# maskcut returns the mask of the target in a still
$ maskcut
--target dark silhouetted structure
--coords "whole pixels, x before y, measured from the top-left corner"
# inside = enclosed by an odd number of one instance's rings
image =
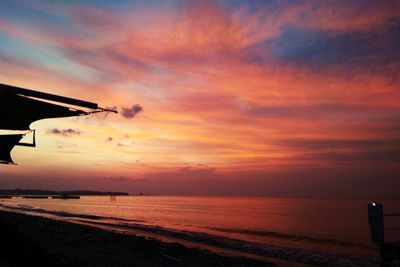
[[[400,213],[386,214],[384,213],[382,204],[376,202],[368,203],[368,219],[370,227],[371,238],[371,242],[375,244],[379,245],[382,262],[381,266],[396,266],[391,264],[395,259],[400,259],[400,242],[386,242],[384,237],[385,231],[400,230],[400,227],[388,228],[384,228],[384,217],[389,217],[400,216]]]
[[[50,118],[56,118],[76,116],[86,115],[99,112],[116,112],[115,110],[111,110],[98,107],[98,104],[76,99],[41,92],[22,88],[3,84],[0,84],[0,130],[25,131],[31,131],[30,124],[38,120]],[[25,146],[36,147],[34,131],[33,143],[21,143],[20,141],[26,133],[22,134],[21,133],[15,134],[0,135],[0,163],[7,164],[14,164],[10,154],[12,149],[16,146]],[[89,110],[81,110],[85,108]]]

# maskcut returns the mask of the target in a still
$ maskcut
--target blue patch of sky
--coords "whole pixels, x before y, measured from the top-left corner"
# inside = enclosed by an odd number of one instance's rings
[[[390,63],[400,59],[400,51],[398,48],[400,37],[400,19],[395,19],[388,22],[383,26],[361,31],[351,31],[343,33],[336,33],[319,29],[311,29],[301,28],[291,25],[283,27],[281,35],[276,38],[262,41],[245,49],[244,52],[246,60],[254,64],[262,65],[278,61],[293,64],[304,64],[313,67],[326,67],[331,65],[348,63],[366,66],[373,62],[381,64]]]
[[[262,8],[266,8],[272,10],[280,9],[283,8],[287,7],[291,5],[295,5],[304,2],[303,0],[289,0],[285,1],[279,0],[246,0],[248,1],[240,0],[226,0],[222,1],[218,1],[217,3],[224,3],[222,4],[233,9],[243,6],[246,6],[250,12],[256,12],[260,10]]]
[[[35,65],[42,66],[63,76],[83,80],[89,82],[94,82],[97,78],[96,72],[67,59],[62,54],[58,49],[50,46],[39,46],[25,42],[7,34],[0,32],[0,55],[3,54],[9,57],[13,57],[20,60],[35,64]]]
[[[121,0],[117,1],[103,0],[64,0],[54,1],[48,0],[44,2],[53,3],[51,4],[57,3],[78,6],[76,5],[94,6],[102,8],[109,8],[113,10],[124,10],[127,8],[139,8],[143,7],[152,8],[169,8],[172,10],[176,9],[176,12],[180,12],[181,8],[187,6],[191,2],[186,0],[149,0],[145,1],[139,0]],[[261,7],[266,7],[269,9],[275,9],[284,8],[288,6],[298,4],[304,2],[304,0],[288,0],[284,1],[280,0],[217,0],[219,1],[214,1],[214,3],[233,10],[244,5],[248,8],[250,12],[254,12],[258,11]]]
[[[22,1],[5,1],[0,3],[0,17],[5,20],[16,25],[29,25],[32,27],[39,27],[47,25],[50,25],[61,28],[65,31],[73,32],[78,30],[73,20],[67,15],[61,12],[53,13],[44,9],[40,8],[31,4],[26,4]]]
[[[48,3],[55,4],[53,3],[78,6],[76,5],[87,6],[94,6],[102,8],[123,9],[128,8],[150,7],[169,6],[173,7],[174,6],[179,6],[186,1],[182,0],[167,0],[169,1],[161,0],[145,0],[147,1],[139,0],[120,0],[116,1],[104,0],[60,0],[56,1],[52,0],[42,1]]]
[[[283,31],[282,35],[277,39],[268,41],[267,44],[273,51],[272,56],[285,61],[304,62],[314,59],[318,59],[324,61],[333,61],[338,60],[345,55],[341,52],[344,47],[336,47],[336,49],[332,49],[332,39],[329,35],[329,33],[319,30],[311,30],[288,26]]]
[[[320,30],[311,30],[295,28],[288,28],[281,37],[281,38],[274,46],[282,59],[303,62],[310,62],[317,61],[323,64],[335,64],[344,62],[350,60],[354,63],[370,62],[372,60],[380,60],[380,63],[388,63],[394,59],[399,57],[398,43],[395,41],[398,37],[400,26],[400,20],[396,23],[390,23],[378,28],[365,31],[352,31],[340,34],[334,34]]]

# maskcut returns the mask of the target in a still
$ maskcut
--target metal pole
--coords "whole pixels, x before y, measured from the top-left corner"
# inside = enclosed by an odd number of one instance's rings
[[[368,219],[370,227],[371,235],[371,239],[372,243],[381,244],[379,245],[384,244],[384,224],[383,209],[383,205],[379,203],[373,202],[368,204]]]

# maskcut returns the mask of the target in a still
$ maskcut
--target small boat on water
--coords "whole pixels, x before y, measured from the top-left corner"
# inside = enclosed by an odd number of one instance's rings
[[[80,199],[80,196],[74,195],[67,195],[63,194],[65,195],[56,196],[52,196],[52,199]]]

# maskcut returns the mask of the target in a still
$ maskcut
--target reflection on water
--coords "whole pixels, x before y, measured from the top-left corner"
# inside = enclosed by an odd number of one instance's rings
[[[300,240],[324,243],[329,242],[369,244],[369,230],[367,216],[367,201],[361,200],[296,199],[274,198],[236,197],[140,196],[119,196],[112,200],[106,196],[84,196],[79,200],[35,199],[28,199],[16,198],[3,200],[1,203],[5,205],[19,206],[23,205],[40,209],[72,214],[95,215],[100,220],[109,220],[113,218],[125,219],[147,225],[159,226],[170,229],[209,233],[227,237],[232,237],[253,242],[271,242],[271,240]],[[382,201],[385,206],[385,212],[391,212],[400,211],[400,201]],[[387,240],[400,239],[400,233],[392,232],[386,235]],[[393,219],[386,224],[396,224],[400,227],[400,219]]]

